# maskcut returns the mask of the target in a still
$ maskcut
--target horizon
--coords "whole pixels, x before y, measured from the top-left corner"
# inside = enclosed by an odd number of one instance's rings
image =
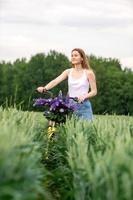
[[[23,56],[12,59],[8,60],[10,59],[4,59],[6,60],[2,59],[1,58],[0,63],[4,62],[8,63],[9,62],[13,64],[15,61],[19,59],[19,60],[26,59],[27,62],[29,62],[29,61],[32,57],[37,55],[38,54],[43,54],[47,56],[50,51],[57,51],[55,52],[60,53],[66,56],[70,62],[70,55],[67,55],[66,53],[58,51],[54,49],[51,49],[47,52],[37,52],[34,54],[32,54],[26,57],[27,56]],[[126,68],[131,70],[132,72],[133,70],[133,65],[132,67],[128,67],[125,65],[123,65],[119,59],[114,57],[106,57],[98,55],[96,55],[93,53],[89,54],[87,54],[85,55],[90,57],[92,55],[96,57],[96,58],[100,58],[101,57],[103,59],[115,59],[119,61],[121,66],[122,70],[126,69]]]

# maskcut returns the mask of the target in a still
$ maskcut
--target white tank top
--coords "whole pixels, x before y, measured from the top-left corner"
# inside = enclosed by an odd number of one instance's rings
[[[83,70],[83,74],[82,75],[80,78],[74,78],[72,75],[73,67],[72,69],[68,69],[68,93],[70,97],[79,97],[79,96],[87,94],[89,90],[89,82],[87,78],[87,76],[85,70]]]

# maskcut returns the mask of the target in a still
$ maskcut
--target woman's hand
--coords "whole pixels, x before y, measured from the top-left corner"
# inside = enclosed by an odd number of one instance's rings
[[[78,103],[83,103],[86,98],[86,96],[84,95],[80,96],[78,98]]]
[[[39,93],[43,93],[44,91],[44,87],[39,87],[36,89]]]

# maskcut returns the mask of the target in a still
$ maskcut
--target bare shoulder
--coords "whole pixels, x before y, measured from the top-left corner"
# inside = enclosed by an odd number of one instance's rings
[[[95,76],[94,71],[91,69],[86,69],[86,74],[88,75]]]
[[[86,72],[88,79],[95,79],[95,74],[93,70],[91,69],[86,69]]]
[[[69,68],[65,70],[62,72],[68,76],[70,72],[71,69]]]
[[[68,77],[70,69],[67,69],[63,71],[61,75],[62,76],[66,78]]]

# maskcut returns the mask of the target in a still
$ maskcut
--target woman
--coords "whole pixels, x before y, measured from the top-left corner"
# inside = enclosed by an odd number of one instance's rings
[[[67,69],[60,75],[56,78],[43,87],[39,87],[38,86],[37,91],[41,93],[54,87],[64,80],[68,78],[68,93],[70,97],[76,97],[78,98],[78,102],[81,103],[78,109],[75,113],[77,116],[87,120],[92,120],[93,118],[93,114],[91,104],[89,100],[89,99],[97,94],[97,89],[95,75],[93,71],[90,67],[88,63],[87,58],[84,51],[82,49],[78,48],[74,48],[71,53],[71,62],[73,67],[71,69]]]

